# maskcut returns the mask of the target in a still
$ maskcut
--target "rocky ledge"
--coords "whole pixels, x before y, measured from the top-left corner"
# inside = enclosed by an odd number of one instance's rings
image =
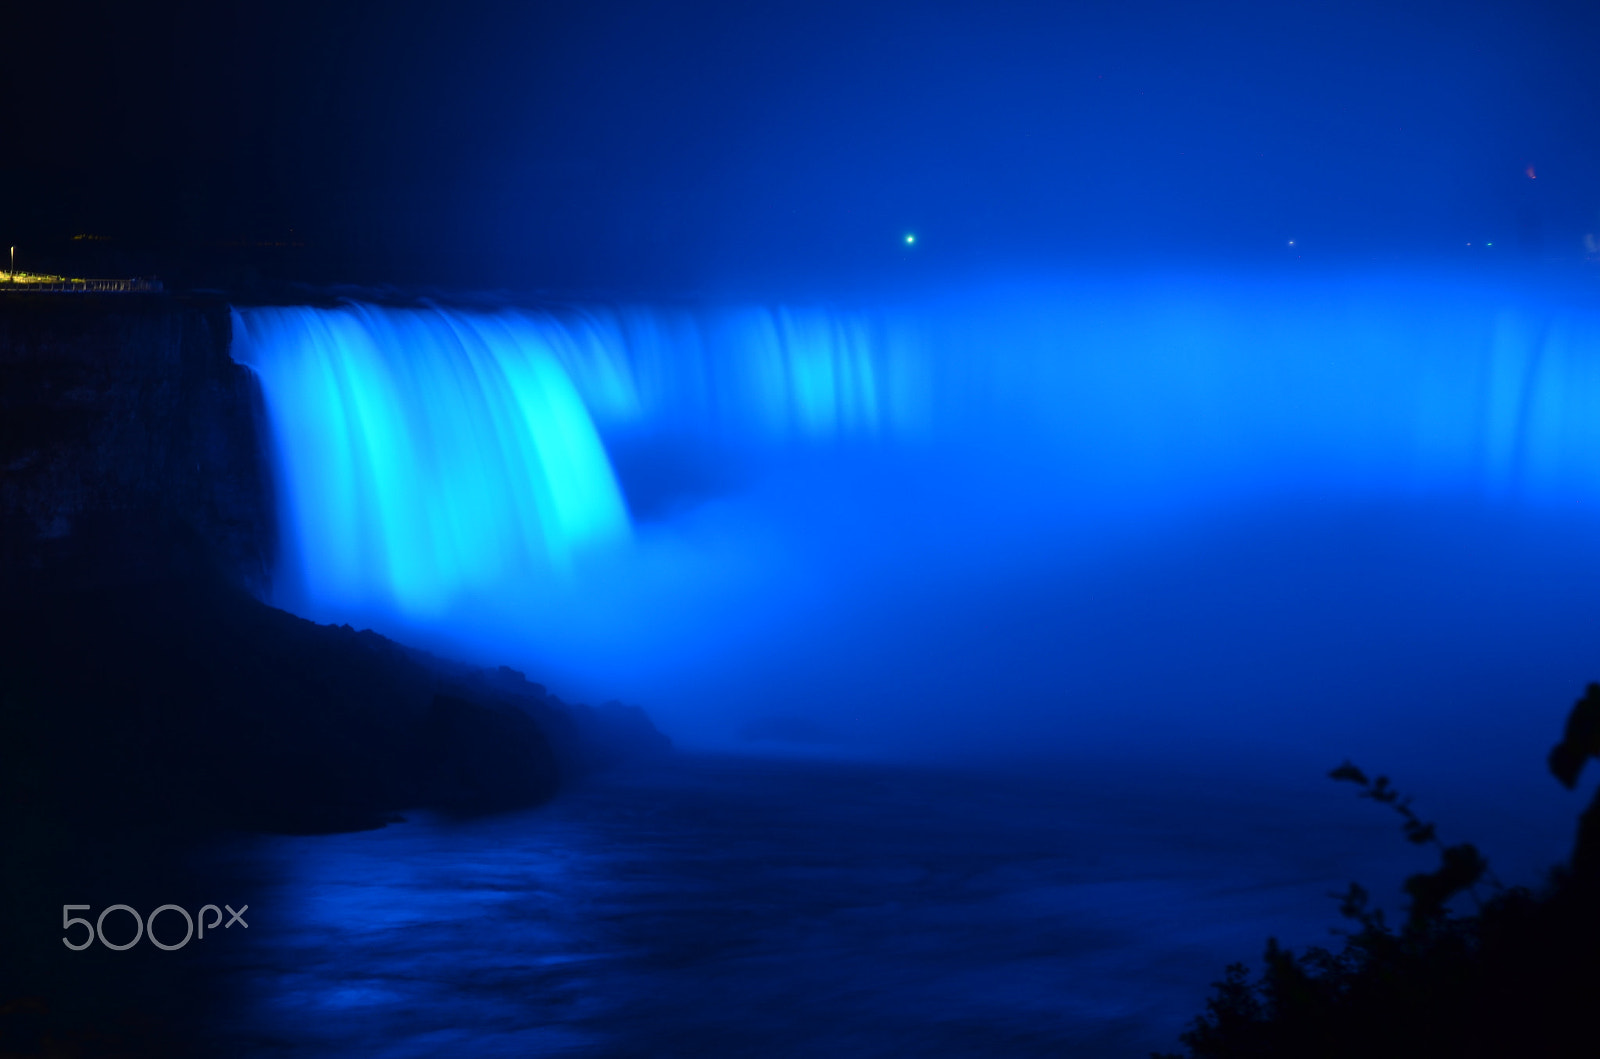
[[[173,570],[164,576],[12,598],[0,613],[0,772],[11,812],[120,824],[177,823],[303,833],[375,828],[398,813],[417,807],[467,815],[528,806],[550,797],[563,782],[631,757],[661,752],[669,745],[641,710],[614,703],[598,708],[567,704],[510,669],[483,670],[433,657],[367,631],[319,625],[267,606],[221,580]]]

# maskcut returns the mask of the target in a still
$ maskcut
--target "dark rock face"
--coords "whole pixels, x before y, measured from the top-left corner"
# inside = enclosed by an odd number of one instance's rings
[[[543,732],[529,715],[449,694],[436,694],[420,725],[421,759],[418,772],[421,796],[429,803],[456,814],[489,811],[505,805],[534,804],[555,793],[557,762]]]
[[[45,578],[57,585],[68,570],[87,583],[100,583],[166,566],[175,538],[255,593],[264,589],[275,548],[271,477],[257,438],[261,396],[252,373],[229,359],[230,319],[226,304],[150,295],[7,295],[0,299],[0,592]]]
[[[232,588],[169,577],[157,581],[28,597],[5,613],[0,655],[0,727],[4,732],[8,803],[75,821],[203,825],[305,833],[376,827],[392,812],[420,806],[481,811],[534,804],[556,789],[556,763],[533,719],[471,701],[439,710],[451,688],[407,649],[374,634],[314,624],[262,605]]]
[[[404,647],[375,633],[312,623],[259,603],[234,586],[175,575],[152,581],[21,597],[0,610],[0,781],[9,808],[80,823],[222,826],[279,832],[312,833],[380,827],[397,812],[420,807],[470,815],[529,806],[548,800],[565,780],[669,747],[642,711],[613,704],[598,710],[566,704],[508,670],[482,671]]]
[[[532,716],[549,739],[554,752],[568,773],[577,774],[599,771],[628,760],[664,753],[672,748],[669,738],[657,730],[643,709],[613,700],[594,707],[583,704],[569,704],[549,693],[543,685],[528,681],[523,673],[503,665],[492,671],[429,657],[430,664],[454,684],[482,701]]]

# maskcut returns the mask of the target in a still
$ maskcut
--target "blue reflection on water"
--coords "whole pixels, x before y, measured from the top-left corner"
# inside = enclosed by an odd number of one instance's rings
[[[458,825],[427,818],[364,834],[250,840],[239,849],[238,878],[252,905],[250,934],[206,954],[241,1001],[216,1033],[219,1054],[246,1056],[598,1055],[1129,1056],[1170,1048],[1226,962],[1258,959],[1266,935],[1290,945],[1325,943],[1338,915],[1329,893],[1360,877],[1392,909],[1404,874],[1426,867],[1427,854],[1401,841],[1389,819],[1313,774],[1281,783],[1111,768],[1083,759],[1052,776],[692,757],[660,768],[609,776],[540,809]],[[1568,832],[1540,823],[1472,831],[1499,856],[1552,853]]]

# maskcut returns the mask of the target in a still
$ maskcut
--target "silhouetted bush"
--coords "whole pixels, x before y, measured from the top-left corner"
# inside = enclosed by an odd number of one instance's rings
[[[1362,788],[1361,796],[1388,805],[1401,815],[1407,840],[1439,848],[1439,868],[1410,877],[1404,886],[1410,901],[1406,922],[1393,928],[1357,883],[1341,896],[1341,913],[1354,923],[1340,951],[1315,946],[1297,954],[1268,939],[1262,973],[1253,980],[1244,964],[1229,965],[1200,1016],[1180,1038],[1190,1059],[1454,1057],[1600,1056],[1595,1013],[1600,1012],[1600,794],[1583,815],[1570,863],[1556,868],[1538,890],[1503,886],[1489,873],[1486,861],[1471,844],[1444,845],[1384,776],[1371,780],[1348,761],[1329,775]],[[1600,685],[1591,684],[1570,714],[1563,739],[1550,753],[1550,770],[1570,790],[1590,758],[1600,757]],[[1472,914],[1456,915],[1449,906],[1463,895],[1472,903]]]

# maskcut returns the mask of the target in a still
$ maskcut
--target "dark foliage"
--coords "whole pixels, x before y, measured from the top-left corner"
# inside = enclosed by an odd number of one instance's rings
[[[1439,868],[1407,879],[1408,915],[1401,927],[1391,927],[1358,883],[1341,895],[1341,913],[1355,924],[1340,952],[1316,946],[1297,954],[1268,939],[1261,975],[1253,980],[1244,964],[1230,965],[1191,1029],[1180,1037],[1190,1059],[1397,1057],[1576,1057],[1600,1054],[1594,1033],[1595,999],[1600,993],[1600,795],[1584,814],[1570,865],[1555,868],[1540,890],[1503,886],[1489,873],[1486,861],[1471,844],[1445,845],[1384,776],[1371,779],[1348,761],[1329,775],[1361,787],[1361,796],[1389,806],[1400,815],[1407,840],[1439,849]],[[1600,757],[1600,685],[1591,684],[1571,713],[1563,740],[1550,754],[1550,770],[1571,789],[1589,758]],[[1471,915],[1456,915],[1450,904],[1464,895],[1473,907]]]

